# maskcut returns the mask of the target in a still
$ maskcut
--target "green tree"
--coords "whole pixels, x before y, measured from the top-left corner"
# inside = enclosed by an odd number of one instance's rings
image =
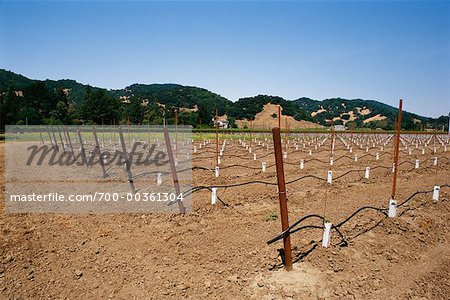
[[[81,104],[80,109],[80,115],[83,123],[103,124],[110,124],[114,119],[118,119],[120,111],[120,100],[113,97],[104,89],[93,89],[89,86],[86,91],[86,95],[84,100]]]

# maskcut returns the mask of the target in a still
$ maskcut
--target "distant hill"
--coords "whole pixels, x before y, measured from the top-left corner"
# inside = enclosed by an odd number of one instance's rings
[[[303,109],[309,112],[314,118],[318,122],[323,125],[330,125],[332,119],[335,124],[342,124],[346,125],[354,122],[356,127],[360,127],[364,126],[372,128],[387,128],[392,129],[394,125],[394,121],[395,117],[398,113],[398,109],[389,105],[377,101],[371,100],[354,99],[352,100],[337,98],[327,99],[320,101],[314,100],[307,98],[301,98],[293,101]],[[436,125],[437,120],[404,111],[402,115],[403,122],[402,123],[404,128],[413,129],[421,129],[422,125],[430,124],[430,126]]]
[[[123,89],[109,91],[116,97],[128,97],[126,98],[136,97],[142,100],[148,101],[150,105],[153,104],[158,104],[173,107],[192,109],[198,110],[201,118],[205,121],[210,119],[210,114],[206,113],[218,109],[218,114],[223,115],[229,112],[233,106],[233,102],[219,95],[202,88],[178,85],[179,84],[152,84],[148,85],[144,84],[134,84]]]
[[[41,81],[30,79],[10,71],[0,69],[0,90],[2,110],[2,127],[6,124],[24,123],[25,119],[30,123],[56,123],[60,122],[77,124],[90,123],[141,123],[159,124],[164,117],[169,123],[174,121],[174,112],[178,111],[179,122],[197,127],[201,118],[203,125],[212,125],[212,119],[216,108],[221,116],[226,116],[231,124],[246,124],[246,120],[254,119],[257,114],[268,120],[264,108],[276,111],[276,105],[281,105],[283,115],[290,116],[297,126],[300,124],[330,126],[331,124],[371,128],[392,129],[395,116],[398,112],[396,108],[374,100],[355,99],[351,100],[338,98],[319,100],[304,98],[289,100],[277,96],[263,95],[243,98],[233,102],[217,94],[202,88],[172,84],[134,84],[118,90],[109,90],[82,84],[70,79]],[[415,130],[447,126],[449,117],[445,116],[435,119],[404,111],[402,124],[404,129]]]
[[[2,69],[0,69],[0,93],[6,92],[9,87],[13,87],[17,89],[23,89],[28,86],[32,84],[34,80],[30,79],[27,78],[21,75]]]

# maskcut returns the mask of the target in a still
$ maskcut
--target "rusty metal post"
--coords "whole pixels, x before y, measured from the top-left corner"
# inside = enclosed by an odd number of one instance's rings
[[[278,108],[278,128],[281,128],[281,103]]]
[[[175,158],[178,159],[178,112],[179,111],[175,110],[175,150],[174,148],[175,152]]]
[[[398,170],[399,147],[400,139],[401,128],[402,114],[402,99],[400,99],[399,102],[399,113],[397,123],[397,132],[396,136],[394,154],[395,154],[394,159],[394,168],[393,185],[391,197],[391,199],[395,199],[396,189],[396,185]]]
[[[282,231],[285,231],[289,226],[288,214],[286,194],[286,189],[285,182],[283,161],[281,141],[280,128],[273,128],[272,131],[274,147],[276,167],[277,173],[278,189],[278,193],[280,206],[280,211],[281,219]],[[292,270],[292,254],[291,249],[290,236],[288,235],[283,237],[283,241],[285,260],[284,258],[285,268],[288,272]]]
[[[285,128],[284,132],[285,142],[285,147],[287,153],[288,147],[288,128],[287,128],[288,126],[287,117],[285,117]]]
[[[199,122],[200,136],[200,145],[202,142],[202,125],[201,118],[199,118]]]
[[[253,124],[252,120],[250,120],[250,150],[252,147],[252,136]]]
[[[330,131],[331,129],[330,135],[331,140],[330,142],[331,146],[330,150],[331,154],[331,158],[333,158],[334,150],[334,120],[331,121],[331,126]]]
[[[352,149],[353,145],[353,136],[354,124],[355,123],[351,124],[351,129],[350,142],[350,146]]]
[[[216,166],[218,166],[219,165],[218,160],[219,147],[218,142],[219,144],[218,137],[218,110],[216,109],[215,121],[216,137]]]
[[[181,190],[179,184],[178,177],[176,169],[175,162],[172,150],[168,128],[165,126],[163,129],[166,147],[170,165],[176,194],[176,200],[181,194]],[[182,201],[178,201],[178,205],[179,207],[180,213],[184,214],[186,211]]]

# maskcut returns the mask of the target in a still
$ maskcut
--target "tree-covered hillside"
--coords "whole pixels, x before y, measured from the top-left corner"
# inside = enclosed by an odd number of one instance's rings
[[[330,125],[332,119],[341,118],[333,123],[337,124],[341,124],[350,119],[350,114],[351,111],[356,118],[354,121],[345,122],[347,126],[354,123],[354,126],[359,127],[393,129],[395,117],[398,113],[398,109],[389,105],[377,101],[371,100],[355,99],[351,100],[339,98],[327,99],[320,101],[314,100],[307,98],[301,98],[293,101],[301,107],[311,113],[318,112],[313,118],[323,125]],[[404,111],[402,119],[403,128],[410,130],[420,130],[423,128],[438,126],[440,129],[444,124],[441,119],[437,120]],[[364,123],[364,121],[378,116],[387,117],[383,120]]]
[[[253,119],[257,113],[261,112],[266,103],[278,104],[282,106],[284,115],[292,116],[295,120],[304,120],[328,126],[332,123],[358,127],[392,129],[394,120],[397,113],[397,108],[372,100],[332,98],[321,101],[307,98],[301,98],[291,101],[276,96],[260,95],[253,97],[242,98],[235,102],[229,100],[206,89],[175,84],[134,84],[120,90],[109,90],[82,84],[70,79],[41,81],[33,80],[0,68],[0,131],[8,124],[162,124],[165,120],[167,124],[174,124],[177,116],[178,123],[198,127],[201,120],[203,126],[212,126],[216,108],[220,115],[227,115],[231,126],[239,119]],[[402,127],[408,130],[417,130],[436,127],[440,129],[448,124],[448,116],[443,116],[436,119],[424,117],[404,111]]]
[[[121,90],[116,90],[110,91],[117,97],[127,97],[148,101],[149,105],[161,104],[173,110],[177,108],[185,108],[198,111],[191,111],[191,114],[196,114],[198,118],[194,118],[196,121],[200,118],[205,121],[209,121],[213,116],[213,112],[217,109],[219,114],[223,115],[228,113],[233,105],[233,102],[221,96],[204,89],[196,87],[184,86],[176,84],[153,84],[149,85],[141,84],[134,84]],[[196,122],[193,125],[198,123]]]

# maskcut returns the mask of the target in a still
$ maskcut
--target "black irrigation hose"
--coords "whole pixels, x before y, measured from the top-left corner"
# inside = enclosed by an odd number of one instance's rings
[[[253,184],[263,184],[273,186],[277,186],[277,183],[268,182],[264,181],[257,180],[253,181],[246,182],[227,185],[223,185],[201,186],[197,186],[186,192],[184,192],[188,195],[204,189],[208,189],[210,190],[213,188],[224,188],[224,189],[242,186]],[[291,184],[296,182],[307,178],[311,178],[323,181],[327,180],[314,175],[306,175],[286,182],[286,185]]]
[[[381,208],[369,206],[365,206],[360,208],[354,212],[348,217],[336,225],[336,227],[340,227],[349,221],[355,216],[361,212],[365,210],[367,210],[371,209],[379,212],[382,213],[387,216],[386,210],[388,209],[382,208]]]
[[[313,218],[318,218],[322,220],[323,221],[325,221],[325,218],[320,215],[316,214],[310,214],[305,216],[304,216],[299,219],[292,224],[286,229],[268,241],[267,240],[267,244],[271,244],[277,241],[282,238],[290,232],[291,230],[302,222],[308,219]]]
[[[321,178],[315,175],[310,174],[308,175],[307,175],[300,177],[296,179],[290,180],[292,181],[287,181],[285,184],[287,185],[307,178],[311,178],[323,181],[327,181],[325,180],[327,179]]]
[[[292,180],[285,183],[288,184],[296,182],[300,180],[308,178],[312,178],[323,181],[326,181],[326,179],[320,177],[312,174],[306,175]],[[332,179],[334,180],[338,180],[352,173],[357,172],[365,172],[365,169],[354,169],[346,172]],[[232,185],[226,186],[216,186],[219,187],[231,187],[249,184],[254,183],[260,183],[270,185],[277,185],[274,183],[259,181],[250,181],[252,182],[247,182],[239,184]],[[225,169],[235,167],[239,167],[256,170],[260,170],[260,167],[253,167],[236,164],[224,167],[220,169]],[[380,168],[388,170],[392,167],[386,166],[378,165],[370,168],[372,171]],[[212,171],[214,171],[210,169],[205,167],[193,167],[198,169]],[[275,166],[275,163],[266,167],[267,168],[271,168]],[[432,166],[427,166],[429,167],[422,168],[422,170],[432,168]],[[412,169],[404,172],[411,172],[415,170],[415,168]],[[295,163],[287,163],[293,165]],[[408,162],[408,160],[403,163]],[[215,185],[211,187],[216,187]]]
[[[275,186],[278,184],[276,183],[269,182],[258,180],[253,180],[255,181],[250,181],[246,182],[233,184],[227,185],[222,185],[212,186],[210,187],[224,188],[235,187],[248,185],[253,184],[263,184],[268,185]]]
[[[420,168],[422,170],[427,170],[432,168],[435,166],[428,166]],[[416,169],[414,166],[413,168],[405,172],[411,172],[419,169]]]
[[[287,162],[289,161],[286,161],[282,162],[286,165],[299,165],[299,163]]]
[[[325,161],[314,158],[311,159],[303,161],[306,163],[308,163],[314,161],[316,161],[322,163],[328,164],[329,162],[330,161]]]
[[[171,171],[151,171],[147,172],[144,172],[133,176],[133,179],[137,179],[145,176],[150,174],[154,174],[161,173],[164,175],[171,174]],[[213,172],[211,171],[214,171],[210,169],[205,167],[198,166],[194,166],[191,168],[187,168],[179,170],[177,170],[177,173],[181,173],[190,171],[199,170],[205,170]]]
[[[209,186],[210,188],[214,187],[219,188],[229,188],[243,186],[253,184],[263,184],[273,186],[277,186],[278,184],[276,183],[258,180],[253,180],[255,181],[250,181],[246,182],[233,184],[227,185],[217,185]],[[308,178],[312,178],[324,181],[326,181],[326,179],[313,175],[306,175],[286,182],[286,185],[296,182],[300,180]]]
[[[346,155],[339,157],[334,160],[334,162],[336,162],[344,158],[353,159],[353,157]]]
[[[425,194],[433,192],[433,190],[429,191],[417,191],[403,201],[396,206],[399,207],[400,207],[407,203],[411,200],[417,195],[421,194]]]
[[[312,218],[318,218],[324,222],[325,224],[326,220],[324,217],[316,214],[312,214],[304,217],[298,220],[281,233],[276,236],[267,242],[269,245],[281,239],[285,236],[306,229],[323,229],[323,226],[312,225],[308,225],[293,229],[296,226],[307,219]],[[342,239],[341,245],[342,243],[345,247],[348,243],[347,240],[338,227],[332,224],[332,229],[334,229],[339,234]]]
[[[246,157],[249,153],[247,152],[242,155],[231,154],[223,155],[223,157],[227,157],[227,158],[231,157],[238,158],[244,160],[253,160],[254,158],[250,156]],[[215,158],[215,154],[214,156],[196,156],[192,158],[194,159],[210,159]],[[260,156],[259,159],[266,157],[273,154],[274,153],[267,153],[267,154]]]
[[[196,187],[196,189],[191,189],[191,190],[184,193],[182,193],[184,197],[186,197],[194,193],[195,192],[205,189],[212,191],[212,189],[211,187],[203,186],[198,186],[200,187]],[[170,206],[177,203],[182,200],[177,199],[173,201],[167,203],[167,206]],[[226,203],[217,195],[216,194],[217,199],[225,206],[229,206],[230,205]]]
[[[325,221],[325,217],[315,214],[311,214],[300,218],[285,230],[277,235],[271,239],[267,241],[267,244],[271,244],[281,239],[286,236],[299,231],[309,228],[321,229],[324,227],[311,225],[304,226],[294,229],[298,225],[304,221],[310,218],[318,218]],[[363,211],[371,209],[379,212],[383,214],[387,217],[387,208],[380,208],[368,206],[365,206],[360,208],[354,212],[348,217],[336,225],[332,225],[340,235],[345,243],[347,241],[342,234],[338,229],[339,228],[348,222],[358,214]],[[396,206],[400,207],[407,203],[416,196],[420,194],[425,194],[433,192],[433,190],[429,191],[417,191]],[[441,188],[446,187],[450,187],[450,184],[441,185]]]
[[[268,156],[273,154],[274,152],[273,151],[269,153],[260,157],[259,158],[259,159],[264,158]]]
[[[362,159],[366,157],[367,156],[373,156],[371,157],[375,156],[371,154],[365,154],[363,155],[357,159]]]
[[[363,172],[366,170],[361,170],[353,169],[355,170],[350,170],[334,178],[334,180],[337,180],[349,174],[356,172]]]
[[[289,234],[291,234],[307,229],[323,229],[323,226],[311,225],[304,225],[306,226],[302,226],[291,231],[290,232]],[[332,224],[332,229],[333,229],[339,234],[341,238],[341,242],[339,244],[344,247],[348,245],[348,241],[337,227]]]
[[[211,159],[217,157],[214,155],[210,156],[196,156],[192,158],[194,159]],[[233,157],[241,159],[249,159],[247,158],[242,156],[244,155],[226,155],[229,157]]]
[[[313,225],[304,225],[306,226],[302,226],[294,229],[289,232],[289,234],[292,234],[299,231],[306,229],[323,229],[323,226]],[[267,244],[272,244],[268,242],[270,241],[267,241]]]
[[[375,170],[379,168],[388,169],[392,168],[391,167],[379,165],[372,167],[371,170]]]
[[[225,169],[238,167],[250,169],[257,170],[261,170],[261,168],[257,167],[253,167],[245,165],[235,164],[226,166],[222,167],[219,167],[221,171],[222,170]]]

